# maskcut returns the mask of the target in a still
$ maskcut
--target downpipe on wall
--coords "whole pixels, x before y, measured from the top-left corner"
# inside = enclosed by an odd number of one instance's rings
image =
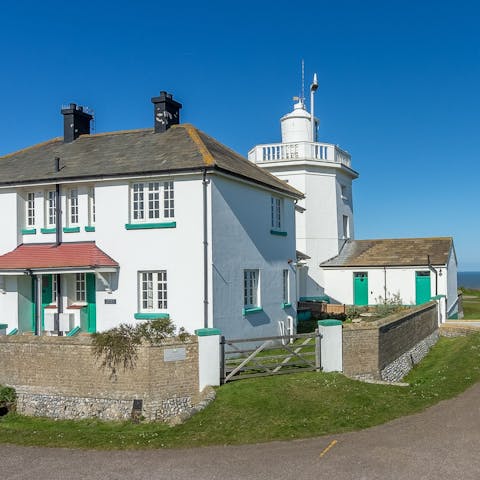
[[[209,322],[208,314],[209,306],[209,302],[208,298],[209,294],[208,281],[208,214],[207,210],[208,206],[208,186],[210,181],[207,177],[207,169],[203,169],[202,179],[203,199],[203,265],[204,287],[204,328],[209,328]]]

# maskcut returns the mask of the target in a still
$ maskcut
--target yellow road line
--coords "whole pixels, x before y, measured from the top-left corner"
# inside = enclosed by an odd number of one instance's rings
[[[323,457],[337,442],[337,440],[334,440],[320,453],[320,457]]]

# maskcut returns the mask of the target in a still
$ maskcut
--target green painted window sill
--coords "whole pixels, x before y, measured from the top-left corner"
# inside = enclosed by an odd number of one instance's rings
[[[283,236],[287,236],[287,232],[285,231],[280,231],[272,229],[271,228],[270,232],[272,235]]]
[[[41,233],[44,234],[52,234],[56,233],[56,228],[41,228]]]
[[[263,308],[261,307],[253,307],[249,308],[244,308],[243,307],[242,312],[244,316],[249,315],[256,313],[263,312]]]
[[[149,223],[135,223],[125,224],[126,231],[127,230],[132,230],[151,229],[174,228],[176,228],[176,221],[171,222]]]
[[[204,328],[200,329],[197,329],[193,332],[198,336],[206,336],[221,335],[221,330],[216,328]]]
[[[84,228],[86,232],[95,232],[95,226],[85,226],[85,228]]]
[[[282,307],[283,309],[292,307],[292,303],[289,302],[285,303],[286,302],[282,303]]]
[[[32,235],[36,234],[37,231],[36,228],[26,228],[21,230],[22,235]]]
[[[64,227],[63,230],[64,233],[76,233],[80,232],[80,227]]]
[[[170,314],[166,313],[134,313],[134,318],[138,320],[145,320],[164,319],[168,319]]]

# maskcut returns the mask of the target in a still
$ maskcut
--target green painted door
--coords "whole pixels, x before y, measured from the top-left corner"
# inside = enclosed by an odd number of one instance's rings
[[[52,292],[52,286],[53,280],[52,275],[42,275],[42,299],[41,297],[42,307],[41,330],[42,332],[44,329],[44,323],[45,307],[51,304],[53,299]]]
[[[368,304],[368,276],[367,272],[354,272],[354,305],[363,306]]]
[[[86,329],[88,333],[96,333],[96,283],[95,274],[91,273],[86,273],[86,286],[87,316],[87,325]]]
[[[416,288],[416,304],[419,305],[430,301],[431,297],[431,286],[430,271],[416,271],[416,280],[415,284]]]

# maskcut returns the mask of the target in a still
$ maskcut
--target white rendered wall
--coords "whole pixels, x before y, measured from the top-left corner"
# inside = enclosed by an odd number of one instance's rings
[[[211,185],[212,191],[212,209],[213,221],[212,230],[213,252],[213,296],[214,300],[213,319],[213,326],[220,329],[224,335],[230,338],[255,337],[279,335],[279,321],[287,322],[288,315],[296,316],[294,300],[296,299],[294,268],[287,262],[295,259],[295,244],[294,205],[293,200],[284,199],[283,206],[284,218],[283,230],[287,232],[287,236],[278,236],[270,234],[271,224],[271,193],[258,187],[245,185],[221,177],[213,177]],[[260,273],[260,303],[263,311],[243,316],[243,269],[258,269]],[[282,308],[282,272],[285,268],[289,270],[291,307]]]
[[[454,249],[452,249],[449,259],[448,265],[448,269],[446,277],[447,287],[447,313],[457,299],[458,294],[457,277],[457,263]],[[455,309],[450,313],[457,313],[459,309]]]
[[[20,203],[18,193],[13,189],[0,189],[0,212],[2,212],[2,233],[0,236],[0,256],[16,248],[20,242],[19,230],[20,226]]]
[[[346,269],[342,270],[338,269],[324,269],[325,280],[327,287],[325,293],[331,297],[332,301],[338,303],[352,305],[354,300],[354,272],[367,272],[368,276],[368,304],[372,305],[380,302],[386,297],[391,300],[395,295],[399,294],[403,304],[408,305],[415,305],[416,295],[416,271],[424,271],[428,270],[428,266],[418,266],[420,267],[402,268],[398,268],[388,267],[384,270],[383,268],[366,268]],[[438,280],[438,295],[447,295],[447,288],[446,275],[442,275]],[[432,270],[430,277],[431,293],[432,297],[436,295],[435,275]],[[435,268],[445,271],[444,266]]]
[[[110,294],[105,291],[103,285],[97,279],[97,329],[102,330],[110,328],[122,322],[135,323],[134,314],[139,311],[138,292],[138,271],[167,270],[168,307],[167,312],[175,325],[179,327],[184,326],[191,334],[195,329],[203,327],[203,272],[202,183],[199,176],[195,179],[175,179],[175,214],[176,228],[133,230],[126,230],[125,224],[129,223],[129,186],[127,182],[106,182],[96,184],[96,232],[92,235],[100,248],[120,264],[120,273],[111,286],[114,291]],[[116,299],[116,304],[105,304],[105,299]]]
[[[259,165],[297,189],[305,193],[305,199],[299,201],[298,205],[306,209],[303,213],[296,212],[296,248],[310,257],[306,262],[307,274],[304,290],[298,293],[302,296],[315,296],[324,294],[325,282],[322,271],[319,267],[320,263],[337,255],[345,240],[343,236],[343,214],[349,217],[349,238],[354,238],[352,188],[352,178],[341,170],[340,165],[315,165],[289,162],[288,166],[279,162],[272,164],[263,163]],[[342,198],[341,191],[341,185],[346,186],[347,198]]]

